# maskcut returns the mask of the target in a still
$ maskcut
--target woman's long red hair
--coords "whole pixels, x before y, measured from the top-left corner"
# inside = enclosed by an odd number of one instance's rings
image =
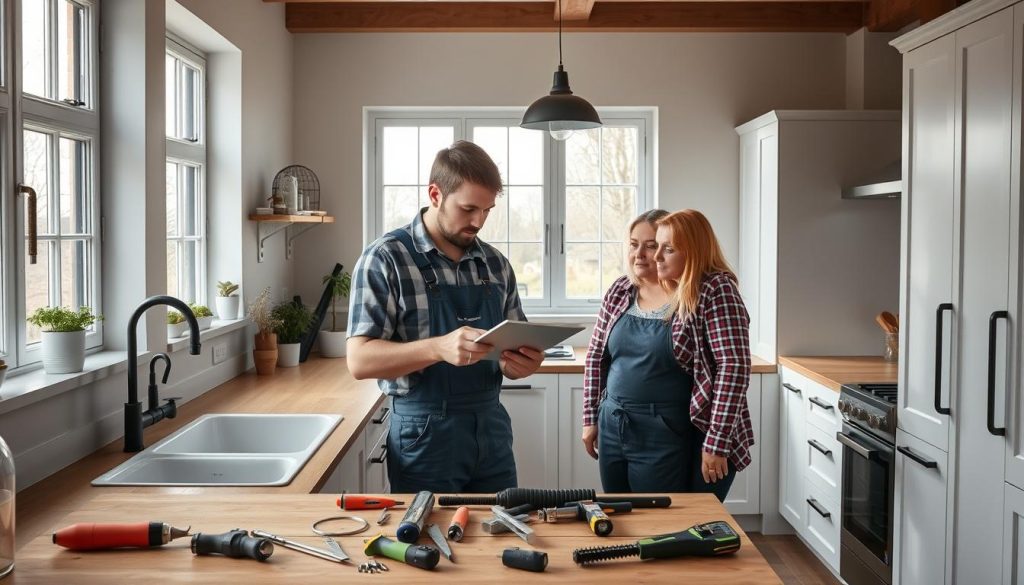
[[[674,289],[672,310],[683,319],[696,310],[703,278],[708,274],[718,272],[726,272],[736,282],[735,274],[725,258],[711,224],[700,211],[689,209],[672,213],[657,221],[657,226],[670,228],[671,234],[671,245],[677,252],[683,254],[684,266],[682,274]],[[672,283],[666,282],[661,283],[671,290]]]

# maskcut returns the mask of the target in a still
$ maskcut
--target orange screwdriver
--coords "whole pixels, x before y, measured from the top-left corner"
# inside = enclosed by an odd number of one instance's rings
[[[145,548],[164,545],[174,539],[189,535],[189,528],[183,530],[161,522],[139,523],[79,523],[61,529],[53,533],[52,538],[53,543],[71,550],[95,550],[117,548]]]
[[[341,508],[347,510],[361,510],[389,508],[398,505],[403,505],[403,502],[392,499],[379,496],[368,495],[346,494],[336,500],[336,504]]]

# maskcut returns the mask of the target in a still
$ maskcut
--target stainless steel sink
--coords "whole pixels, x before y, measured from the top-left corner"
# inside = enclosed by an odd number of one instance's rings
[[[206,486],[276,486],[288,484],[342,419],[341,415],[305,414],[212,414],[201,417],[94,480],[92,485],[183,485]]]

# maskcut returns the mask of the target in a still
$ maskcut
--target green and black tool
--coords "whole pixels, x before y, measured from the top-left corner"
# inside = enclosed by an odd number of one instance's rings
[[[365,542],[364,553],[368,556],[380,555],[424,569],[433,569],[438,565],[440,557],[439,551],[431,547],[394,541],[381,534]]]
[[[688,556],[715,556],[737,552],[740,547],[740,538],[730,525],[722,520],[696,525],[679,532],[655,536],[640,540],[633,544],[577,549],[573,551],[573,561],[581,565],[630,556],[638,556],[642,559],[661,558],[670,558]]]

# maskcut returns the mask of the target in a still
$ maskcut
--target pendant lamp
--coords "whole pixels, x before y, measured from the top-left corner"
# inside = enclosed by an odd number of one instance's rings
[[[569,87],[568,74],[563,68],[562,59],[562,23],[561,0],[558,0],[559,16],[559,64],[554,76],[553,85],[549,95],[542,97],[531,104],[525,113],[521,123],[522,128],[548,131],[554,139],[563,141],[569,138],[575,130],[582,130],[600,127],[602,123],[594,107],[584,99],[574,95]]]

